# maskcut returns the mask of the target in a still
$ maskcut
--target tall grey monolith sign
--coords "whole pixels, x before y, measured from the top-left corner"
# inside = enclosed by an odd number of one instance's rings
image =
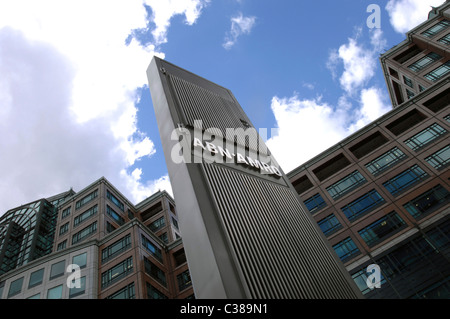
[[[288,179],[267,148],[260,134],[253,126],[234,96],[229,90],[163,60],[154,57],[147,71],[149,85],[166,162],[177,208],[180,228],[196,298],[361,298],[359,290],[329,245],[316,223],[307,211]]]

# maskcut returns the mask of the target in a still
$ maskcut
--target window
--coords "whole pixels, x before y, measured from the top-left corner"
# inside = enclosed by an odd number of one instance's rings
[[[124,211],[124,204],[120,201],[108,190],[107,191],[107,198],[113,202],[117,207],[123,211]]]
[[[450,45],[450,33],[448,33],[448,34],[438,40],[440,42],[446,45]]]
[[[96,214],[97,214],[98,208],[97,204],[86,211],[82,213],[74,218],[74,226],[76,226],[88,219]]]
[[[347,238],[337,244],[333,246],[333,248],[342,262],[345,262],[349,260],[360,253],[359,249],[357,247],[353,241],[350,237],[347,237]]]
[[[40,299],[40,293],[38,293],[36,294],[31,296],[26,299]]]
[[[149,240],[143,235],[141,235],[142,239],[142,245],[150,252],[152,256],[162,263],[163,262],[161,249],[159,248]]]
[[[416,219],[419,219],[434,211],[449,201],[450,197],[449,192],[445,188],[438,184],[437,186],[419,196],[407,203],[403,205],[406,210]]]
[[[176,228],[178,229],[178,222],[174,217],[170,218],[172,219],[172,223],[175,227]]]
[[[168,238],[168,234],[166,233],[164,233],[159,236],[159,237],[163,242],[167,244],[169,240]]]
[[[29,283],[28,288],[31,288],[36,286],[42,283],[43,279],[44,272],[44,268],[43,268],[31,273]]]
[[[367,277],[366,267],[363,268],[363,269],[351,275],[356,284],[360,290],[364,295],[372,291],[374,291],[367,286],[367,281],[368,275]],[[381,272],[380,277],[381,275],[380,282],[382,286],[386,281],[386,280],[383,275],[383,272]]]
[[[107,261],[112,258],[117,256],[131,247],[131,236],[129,233],[128,235],[110,245],[102,250],[102,263],[106,262]]]
[[[175,259],[175,266],[177,267],[185,263],[186,263],[186,257],[185,252],[183,247],[182,249],[178,250],[178,251],[173,253],[174,261]]]
[[[157,281],[164,286],[166,286],[167,285],[165,273],[157,266],[148,259],[145,256],[144,258],[145,272]]]
[[[57,251],[59,251],[66,248],[67,244],[67,240],[64,240],[64,241],[58,244],[57,247]]]
[[[445,147],[441,149],[425,159],[428,163],[436,169],[439,170],[445,168],[450,162],[450,144]]]
[[[383,154],[377,158],[373,160],[367,164],[365,166],[369,172],[375,176],[381,173],[389,168],[394,166],[406,157],[406,156],[401,150],[396,147]]]
[[[150,284],[148,283],[146,283],[147,291],[147,298],[150,299],[168,299],[168,297],[166,296],[161,292]]]
[[[166,218],[162,217],[153,222],[149,225],[147,226],[149,227],[151,231],[155,232],[164,227],[165,225],[165,219]]]
[[[107,299],[135,299],[135,287],[134,282],[124,287],[106,298]]]
[[[433,52],[431,52],[427,54],[427,55],[408,66],[408,68],[412,70],[412,71],[419,72],[423,69],[427,67],[436,61],[442,58],[440,55]]]
[[[107,221],[106,224],[106,229],[107,233],[109,233],[115,230],[117,228],[115,227],[110,223]]]
[[[397,136],[409,130],[414,126],[422,121],[427,118],[426,117],[423,113],[419,112],[417,109],[413,109],[407,113],[392,122],[387,125],[386,126],[387,129]]]
[[[48,290],[47,295],[47,299],[61,299],[62,297],[63,285],[58,285],[60,286],[57,286]]]
[[[418,46],[414,45],[406,50],[395,57],[394,56],[394,60],[401,64],[402,64],[408,60],[415,56],[422,51]]]
[[[78,265],[81,268],[85,268],[87,264],[87,253],[83,253],[78,255],[77,255],[72,258],[72,264]]]
[[[450,73],[450,60],[445,63],[432,71],[423,76],[433,82],[435,82],[439,80],[443,77]]]
[[[114,219],[120,226],[124,224],[125,223],[125,219],[117,213],[108,205],[107,206],[107,215],[108,215]]]
[[[69,222],[66,223],[60,227],[59,236],[60,234],[60,236],[64,234],[68,231],[69,227]]]
[[[408,89],[406,89],[407,97],[409,99],[413,98],[415,95],[416,94]]]
[[[414,87],[413,84],[412,80],[405,76],[403,76],[404,83],[408,86],[412,88]]]
[[[318,222],[318,224],[320,228],[325,235],[325,236],[329,236],[330,235],[336,231],[342,228],[342,226],[334,214],[332,214]]]
[[[416,151],[422,148],[434,140],[447,132],[444,128],[439,125],[435,123],[434,124],[410,138],[405,141],[406,145],[412,149],[412,150]]]
[[[331,197],[336,200],[337,199],[354,189],[365,183],[366,180],[357,170],[352,173],[346,176],[342,179],[330,186],[326,188]]]
[[[364,215],[385,202],[381,195],[375,190],[372,190],[367,193],[354,201],[345,206],[341,208],[347,218],[351,221],[353,221]]]
[[[81,295],[85,293],[86,279],[85,275],[84,277],[79,278],[79,281],[80,287],[77,288],[76,285],[74,287],[70,288],[69,289],[69,298],[73,298],[77,296]]]
[[[96,190],[94,191],[80,200],[76,202],[75,210],[80,208],[94,199],[98,196],[98,190]]]
[[[373,223],[362,229],[358,232],[363,239],[370,248],[377,244],[391,236],[406,226],[406,224],[397,213],[394,211],[379,219]]]
[[[306,175],[298,179],[293,181],[292,184],[294,187],[297,193],[300,194],[314,186]]]
[[[426,30],[423,33],[422,31],[422,35],[426,37],[431,38],[438,33],[450,26],[450,22],[449,21],[444,19]]]
[[[350,164],[350,162],[343,154],[339,154],[317,168],[313,170],[313,172],[317,177],[320,181],[322,181],[329,177],[330,177]]]
[[[447,88],[447,89],[438,94],[434,96],[430,99],[423,103],[424,106],[435,113],[436,113],[443,109],[449,105],[450,105],[450,88]]]
[[[353,153],[353,155],[359,159],[368,154],[372,152],[381,146],[385,144],[388,140],[384,135],[379,132],[375,132],[358,143],[350,148],[349,150]]]
[[[191,286],[192,284],[192,283],[189,270],[187,270],[182,273],[178,275],[177,274],[177,279],[179,291],[181,291]]]
[[[132,257],[130,257],[125,260],[108,270],[102,273],[101,278],[102,285],[101,283],[102,288],[104,288],[117,281],[125,277],[130,273],[133,271],[133,266]]]
[[[65,271],[65,260],[63,260],[59,262],[52,265],[51,267],[50,276],[50,280],[58,277],[64,275]]]
[[[69,205],[69,207],[63,210],[62,213],[61,219],[63,219],[68,216],[69,216],[71,211],[71,207]]]
[[[382,184],[393,196],[397,196],[398,194],[412,186],[428,176],[428,174],[424,171],[417,165],[415,165],[410,168],[402,172],[384,183]]]
[[[15,280],[10,283],[10,285],[8,293],[8,298],[12,297],[20,293],[22,289],[23,281],[24,277],[22,277],[20,278]]]
[[[319,193],[316,194],[309,198],[305,201],[304,202],[305,205],[310,212],[310,213],[314,213],[318,211],[327,206],[327,204]]]
[[[97,228],[97,222],[95,222],[78,232],[72,236],[72,245],[73,245],[83,240],[88,237],[92,234],[96,232]]]
[[[421,92],[422,92],[427,88],[425,87],[420,84],[418,84],[419,90]]]

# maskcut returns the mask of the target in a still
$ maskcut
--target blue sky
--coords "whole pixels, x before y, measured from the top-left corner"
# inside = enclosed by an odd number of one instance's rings
[[[388,111],[391,107],[378,59],[380,54],[405,39],[405,32],[425,20],[431,5],[438,6],[444,0],[337,0],[317,1],[281,0],[144,0],[138,1],[6,0],[0,2],[0,117],[4,124],[0,128],[0,215],[10,208],[73,188],[77,192],[103,175],[135,204],[159,189],[171,191],[146,76],[146,70],[153,56],[157,55],[177,65],[230,89],[257,128],[277,129],[268,139],[267,143],[286,173]],[[372,12],[365,11],[370,4],[379,5],[381,28],[371,28],[365,22]]]

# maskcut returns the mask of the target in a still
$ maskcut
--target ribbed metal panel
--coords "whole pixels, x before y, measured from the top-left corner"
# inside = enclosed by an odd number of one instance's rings
[[[167,77],[169,77],[171,85],[179,104],[186,122],[185,124],[194,127],[212,130],[219,129],[213,132],[224,137],[228,127],[233,129],[242,128],[244,131],[248,128],[240,121],[248,119],[242,112],[240,107],[230,98],[224,97],[204,88],[171,74]],[[258,141],[247,139],[245,145],[255,151],[258,151]],[[195,120],[202,120],[202,128],[195,124]],[[245,135],[237,134],[238,137],[245,141]],[[259,145],[263,146],[263,142]]]
[[[271,182],[215,164],[203,164],[205,175],[209,182],[223,222],[251,294],[253,298],[355,298],[344,276],[340,273],[335,259],[331,255],[326,246],[290,189]]]

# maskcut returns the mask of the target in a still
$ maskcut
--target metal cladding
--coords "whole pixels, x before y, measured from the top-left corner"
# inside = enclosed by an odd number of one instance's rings
[[[179,222],[196,298],[362,298],[359,290],[331,248],[320,230],[304,207],[293,187],[258,134],[253,139],[250,133],[253,126],[234,96],[229,90],[155,57],[147,70],[149,84],[170,178],[179,213]]]

